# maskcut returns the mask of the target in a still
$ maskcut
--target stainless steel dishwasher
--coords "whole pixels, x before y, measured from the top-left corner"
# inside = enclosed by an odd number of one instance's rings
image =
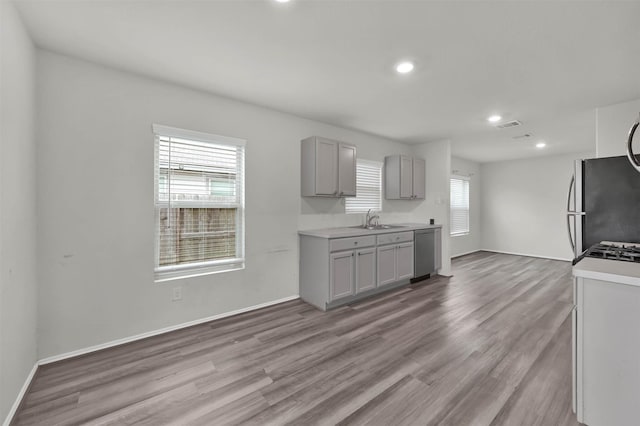
[[[431,274],[435,273],[437,269],[437,261],[436,256],[437,252],[436,245],[436,228],[431,228],[427,229],[422,229],[414,231],[414,277],[411,282],[419,281],[426,278],[429,278]]]

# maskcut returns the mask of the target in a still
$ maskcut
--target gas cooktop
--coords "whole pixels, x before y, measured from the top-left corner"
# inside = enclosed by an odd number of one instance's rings
[[[616,242],[602,241],[601,243],[593,245],[580,256],[572,262],[575,264],[585,257],[589,257],[612,260],[635,262],[640,263],[640,244],[636,243],[620,243]]]

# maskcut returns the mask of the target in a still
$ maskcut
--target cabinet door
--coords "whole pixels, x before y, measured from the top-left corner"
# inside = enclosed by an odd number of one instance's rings
[[[337,183],[338,179],[337,161],[338,151],[338,143],[324,138],[316,138],[315,179],[315,189],[317,195],[337,195],[338,187]]]
[[[379,286],[395,282],[396,280],[396,245],[388,245],[388,246],[377,247],[377,282]]]
[[[354,267],[354,251],[348,251],[344,252],[330,253],[330,297],[332,301],[336,299],[354,294]]]
[[[339,144],[338,151],[338,195],[343,196],[356,196],[356,147],[351,145]]]
[[[417,158],[413,158],[413,194],[414,198],[419,199],[425,199],[425,193],[426,173],[425,175],[426,165],[425,160]]]
[[[414,246],[413,241],[409,243],[404,243],[397,246],[396,254],[397,280],[401,280],[405,279],[412,278],[414,274]]]
[[[587,425],[637,425],[640,417],[640,365],[639,361],[640,347],[640,331],[636,326],[640,318],[640,295],[638,287],[585,278],[579,278],[577,318],[578,325],[577,358],[578,421]]]
[[[376,247],[358,250],[357,249],[355,258],[356,260],[356,293],[360,293],[372,289],[376,287]]]
[[[409,199],[412,198],[413,192],[413,162],[411,157],[401,156],[400,159],[400,198],[405,198]]]

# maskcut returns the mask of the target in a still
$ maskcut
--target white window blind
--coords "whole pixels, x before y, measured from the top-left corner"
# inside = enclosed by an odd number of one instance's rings
[[[244,268],[244,144],[243,140],[154,125],[155,141],[155,199],[156,221],[156,260],[155,265],[156,281],[178,278],[235,269]]]
[[[450,180],[450,235],[460,235],[469,233],[469,177],[452,176]]]
[[[378,211],[382,210],[381,194],[381,187],[382,163],[358,159],[356,167],[356,197],[347,197],[345,203],[345,209],[346,213],[365,213],[370,209]]]

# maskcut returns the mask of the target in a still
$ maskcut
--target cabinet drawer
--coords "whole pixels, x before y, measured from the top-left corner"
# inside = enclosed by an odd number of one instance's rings
[[[414,237],[413,231],[408,231],[406,232],[393,233],[378,235],[377,238],[377,244],[380,245],[396,243],[404,242],[413,241]]]
[[[375,245],[375,236],[365,236],[361,237],[355,237],[347,238],[331,239],[329,245],[330,252],[342,250],[347,250],[351,249],[371,246]]]

